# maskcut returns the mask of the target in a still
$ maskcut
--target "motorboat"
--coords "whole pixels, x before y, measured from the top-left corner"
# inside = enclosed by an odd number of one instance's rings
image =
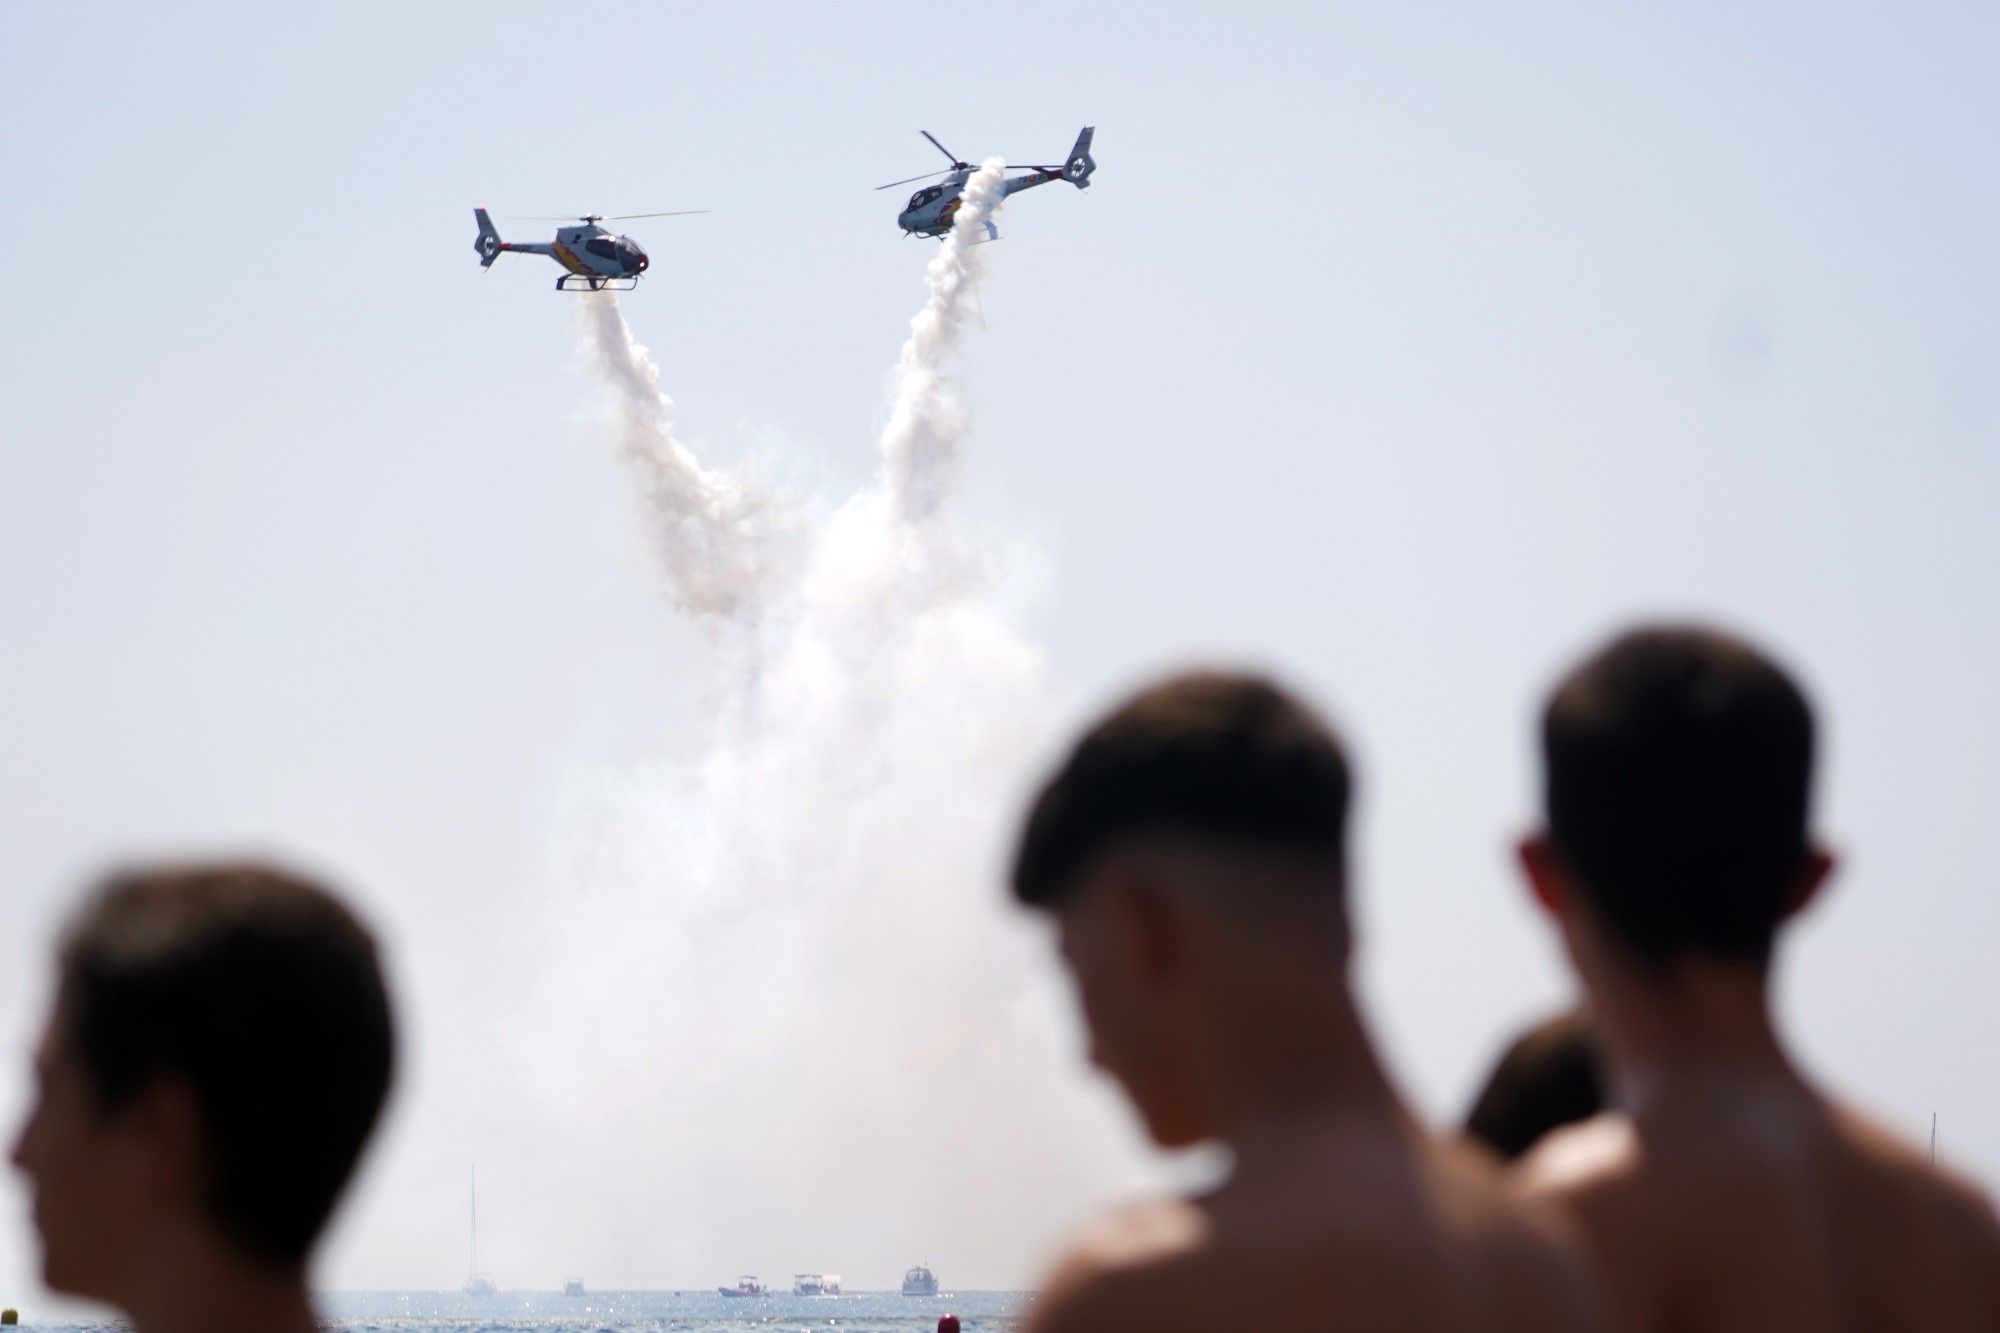
[[[836,1296],[840,1294],[840,1277],[836,1274],[820,1274],[809,1273],[795,1275],[793,1294],[812,1297]]]
[[[740,1298],[754,1298],[763,1297],[768,1294],[768,1288],[753,1275],[745,1275],[740,1277],[734,1285],[718,1287],[718,1291],[723,1297]]]
[[[907,1271],[902,1280],[901,1293],[907,1297],[930,1297],[938,1294],[939,1284],[933,1272],[924,1264],[920,1264]]]

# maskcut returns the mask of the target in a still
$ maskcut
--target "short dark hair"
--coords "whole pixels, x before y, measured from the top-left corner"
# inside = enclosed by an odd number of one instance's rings
[[[1345,822],[1351,787],[1349,767],[1337,738],[1312,711],[1266,680],[1246,675],[1206,672],[1179,675],[1138,693],[1088,730],[1041,790],[1026,819],[1011,878],[1018,899],[1033,906],[1055,906],[1071,892],[1093,862],[1115,844],[1133,837],[1167,833],[1292,854],[1323,862],[1336,885],[1343,877]]]
[[[1806,862],[1814,732],[1812,712],[1801,690],[1779,666],[1742,641],[1710,629],[1665,625],[1626,632],[1574,670],[1556,689],[1544,715],[1545,803],[1551,842],[1577,878],[1581,891],[1619,943],[1646,964],[1659,966],[1690,955],[1764,964]]]
[[[1516,1161],[1553,1130],[1590,1119],[1604,1110],[1609,1102],[1603,1052],[1592,1020],[1584,1010],[1573,1010],[1529,1028],[1508,1047],[1490,1075],[1468,1117],[1465,1133],[1507,1161]]]
[[[267,864],[227,863],[126,870],[108,877],[71,923],[60,954],[59,1037],[78,1058],[101,1108],[119,1110],[160,1076],[178,1076],[191,1087],[203,1116],[207,1205],[217,1229],[251,1258],[283,1267],[302,1262],[332,1209],[378,1116],[391,1076],[395,1044],[389,1002],[371,935],[335,897],[316,885]]]

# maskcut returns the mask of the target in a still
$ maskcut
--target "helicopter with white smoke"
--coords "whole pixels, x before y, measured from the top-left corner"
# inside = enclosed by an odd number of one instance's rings
[[[927,130],[919,132],[953,164],[943,172],[926,173],[876,187],[880,191],[942,174],[947,179],[916,191],[899,215],[898,224],[906,235],[922,235],[942,239],[957,223],[966,202],[965,193],[975,170],[971,164],[959,159]],[[1090,152],[1095,127],[1084,126],[1064,164],[1028,166],[1024,175],[1003,179],[999,191],[1001,198],[1057,180],[1066,180],[1080,190],[1086,189],[1097,165]],[[989,212],[975,217],[969,210],[963,219],[984,228],[990,241],[1000,236]]]
[[[959,220],[925,270],[926,296],[900,353],[880,436],[878,480],[830,509],[815,509],[698,457],[676,434],[657,368],[608,294],[585,301],[585,354],[610,387],[614,438],[635,467],[655,549],[677,605],[758,663],[745,672],[741,652],[718,652],[693,744],[634,773],[590,781],[558,836],[559,891],[514,926],[554,948],[500,1029],[522,1068],[562,1048],[564,1069],[616,1071],[601,1084],[586,1073],[518,1090],[524,1132],[558,1139],[577,1106],[588,1106],[589,1141],[617,1146],[619,1169],[596,1175],[589,1216],[566,1221],[564,1244],[588,1234],[594,1264],[633,1273],[653,1264],[665,1237],[689,1277],[835,1254],[849,1268],[900,1270],[919,1254],[1010,1280],[1022,1277],[1050,1198],[1128,1187],[1144,1172],[1104,1106],[1080,1100],[1060,1034],[1061,999],[1032,928],[1009,912],[995,874],[1024,775],[1039,753],[1050,706],[1042,651],[1010,619],[998,580],[1009,565],[953,507],[971,423],[951,375],[985,267],[984,224],[1005,197],[1005,164],[993,158],[967,176]],[[562,1198],[575,1191],[575,1153],[510,1166],[522,1192]]]
[[[478,230],[473,244],[483,270],[489,270],[501,253],[512,252],[547,255],[566,270],[555,282],[557,291],[631,291],[651,264],[648,255],[630,236],[618,235],[599,225],[602,221],[699,215],[709,210],[687,210],[611,216],[588,214],[573,219],[578,225],[560,228],[550,243],[511,243],[502,240],[485,207],[477,207],[474,214]],[[526,220],[571,221],[567,218],[540,216]]]

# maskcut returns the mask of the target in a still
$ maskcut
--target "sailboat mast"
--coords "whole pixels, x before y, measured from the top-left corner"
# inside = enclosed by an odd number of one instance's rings
[[[478,1273],[477,1252],[476,1172],[476,1167],[472,1167],[470,1175],[469,1196],[470,1224],[470,1256],[471,1264],[470,1273],[475,1279]]]

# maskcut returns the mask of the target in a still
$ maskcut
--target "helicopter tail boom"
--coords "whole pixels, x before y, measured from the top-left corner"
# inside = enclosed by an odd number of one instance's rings
[[[1095,127],[1086,126],[1081,131],[1062,169],[1063,177],[1080,189],[1088,188],[1089,178],[1096,170],[1096,163],[1090,152]]]
[[[475,216],[479,231],[474,243],[476,252],[480,255],[482,269],[490,268],[497,257],[507,247],[502,241],[485,208],[475,208]]]

